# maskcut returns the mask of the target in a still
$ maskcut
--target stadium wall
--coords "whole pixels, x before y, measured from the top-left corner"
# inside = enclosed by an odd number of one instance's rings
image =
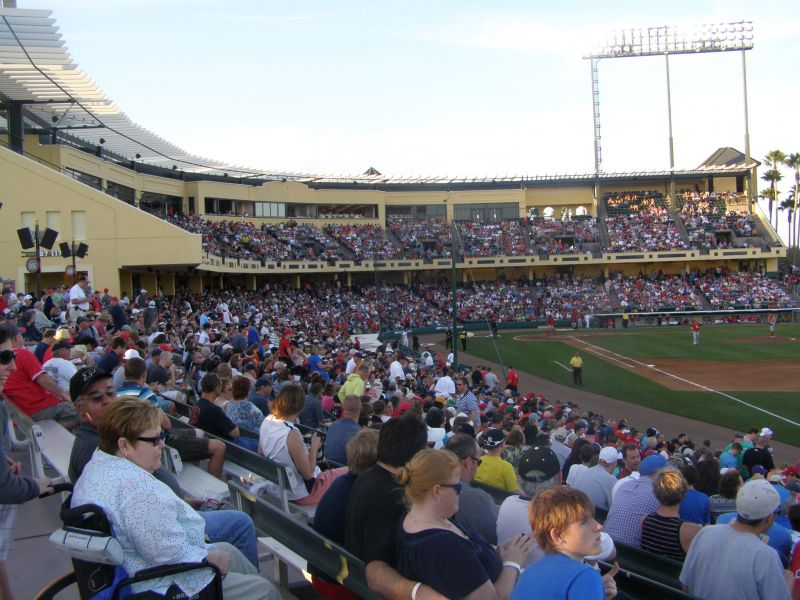
[[[137,208],[143,193],[160,194],[179,199],[182,211],[203,214],[206,197],[247,202],[279,202],[325,206],[374,205],[375,219],[322,218],[301,220],[319,226],[339,222],[384,224],[388,207],[430,206],[452,218],[455,206],[514,205],[521,219],[535,206],[541,215],[550,206],[558,217],[560,210],[583,207],[596,216],[592,183],[538,180],[516,187],[501,189],[414,190],[366,189],[362,186],[328,188],[294,181],[272,181],[254,186],[236,182],[191,181],[145,174],[70,146],[39,144],[39,136],[26,136],[26,159],[3,148],[0,157],[3,210],[0,215],[5,226],[0,234],[0,276],[17,280],[20,287],[29,287],[34,280],[27,274],[15,230],[38,219],[42,228],[52,219],[60,232],[59,241],[84,241],[90,245],[89,257],[78,262],[79,269],[89,273],[96,287],[108,287],[115,292],[132,290],[134,286],[161,286],[166,292],[181,284],[193,290],[241,285],[251,290],[264,281],[280,281],[297,287],[307,280],[342,281],[345,285],[372,277],[387,281],[407,283],[415,273],[424,278],[449,277],[450,259],[435,259],[431,262],[398,259],[361,262],[290,261],[282,262],[232,259],[202,254],[200,236],[191,234]],[[659,270],[672,273],[693,268],[724,265],[732,270],[749,269],[775,273],[785,247],[628,253],[469,258],[457,264],[460,282],[468,281],[478,273],[478,279],[541,277],[567,271],[594,277],[618,270],[631,274]],[[43,258],[43,286],[72,282],[63,269],[70,262],[55,252]],[[601,186],[601,191],[667,190],[667,182],[633,177]],[[677,187],[723,190],[736,187],[737,177],[697,177],[683,178]],[[210,220],[245,219],[257,222],[283,222],[292,218],[259,218],[248,216],[206,215]],[[128,204],[107,194],[110,185],[121,185],[133,192]],[[84,233],[72,231],[73,213],[85,213]],[[774,231],[756,210],[763,229],[774,237]]]
[[[0,275],[16,281],[17,289],[34,289],[35,276],[26,272],[25,263],[16,230],[22,227],[33,227],[37,220],[42,231],[48,225],[60,233],[52,251],[42,251],[42,287],[72,283],[72,279],[64,270],[73,260],[61,257],[58,244],[62,242],[84,242],[90,246],[87,258],[77,260],[78,272],[86,272],[95,287],[106,287],[118,294],[127,278],[120,275],[123,270],[137,268],[146,270],[154,265],[194,266],[201,262],[200,236],[192,234],[65,176],[33,160],[24,157],[0,147],[0,176],[3,206],[0,214]]]

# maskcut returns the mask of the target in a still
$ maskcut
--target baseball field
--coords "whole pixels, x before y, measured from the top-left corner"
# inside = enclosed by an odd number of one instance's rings
[[[581,329],[550,334],[543,331],[502,331],[496,340],[479,335],[469,339],[469,353],[563,385],[574,387],[569,361],[577,350],[583,360],[583,389],[602,395],[734,429],[745,429],[755,425],[768,424],[783,441],[800,447],[800,324],[779,324],[775,338],[770,338],[767,325],[707,325],[703,327],[698,346],[693,345],[689,327],[638,328],[607,330]]]

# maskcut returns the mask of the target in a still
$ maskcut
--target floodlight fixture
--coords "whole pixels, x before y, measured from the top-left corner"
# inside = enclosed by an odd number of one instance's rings
[[[691,54],[711,52],[740,51],[751,50],[753,46],[753,26],[751,21],[740,21],[730,23],[706,24],[685,28],[674,26],[661,26],[618,30],[612,33],[605,43],[595,48],[583,58],[590,59],[616,58],[678,54]]]
[[[751,165],[747,92],[746,51],[753,49],[753,25],[751,21],[737,21],[726,23],[705,24],[687,27],[669,26],[624,29],[613,32],[606,42],[593,49],[584,59],[590,59],[593,97],[593,114],[595,169],[595,195],[599,194],[599,179],[602,161],[599,95],[599,83],[598,64],[601,59],[649,56],[665,56],[669,143],[670,170],[674,172],[674,144],[672,132],[672,120],[669,61],[670,55],[741,51],[744,101],[745,141],[745,167],[751,170],[749,175],[751,182],[755,176],[754,169]],[[754,194],[750,181],[747,188],[751,202]],[[671,180],[670,192],[674,197],[674,180]]]

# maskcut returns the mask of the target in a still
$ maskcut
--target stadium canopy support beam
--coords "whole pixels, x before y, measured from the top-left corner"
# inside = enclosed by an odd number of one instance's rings
[[[24,131],[23,108],[23,103],[15,101],[5,101],[4,104],[6,108],[8,128],[8,137],[9,149],[20,154],[24,154]]]

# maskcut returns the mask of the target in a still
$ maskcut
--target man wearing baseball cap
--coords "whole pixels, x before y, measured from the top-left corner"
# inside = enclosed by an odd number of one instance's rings
[[[642,518],[658,509],[660,505],[654,494],[652,478],[657,471],[666,467],[666,460],[658,453],[645,458],[641,463],[639,470],[641,477],[624,482],[617,490],[604,525],[606,530],[616,542],[620,542],[638,548],[641,540],[641,524]]]
[[[614,447],[601,448],[598,464],[585,470],[580,471],[572,485],[572,487],[586,493],[597,508],[609,510],[612,502],[612,490],[617,481],[612,474],[622,456],[620,452]]]
[[[736,498],[737,518],[731,523],[708,526],[701,529],[693,541],[685,560],[680,580],[685,590],[694,596],[707,600],[736,598],[740,600],[790,600],[790,594],[779,557],[775,550],[762,541],[761,537],[773,523],[780,501],[779,493],[765,480],[751,480],[741,487]]]

